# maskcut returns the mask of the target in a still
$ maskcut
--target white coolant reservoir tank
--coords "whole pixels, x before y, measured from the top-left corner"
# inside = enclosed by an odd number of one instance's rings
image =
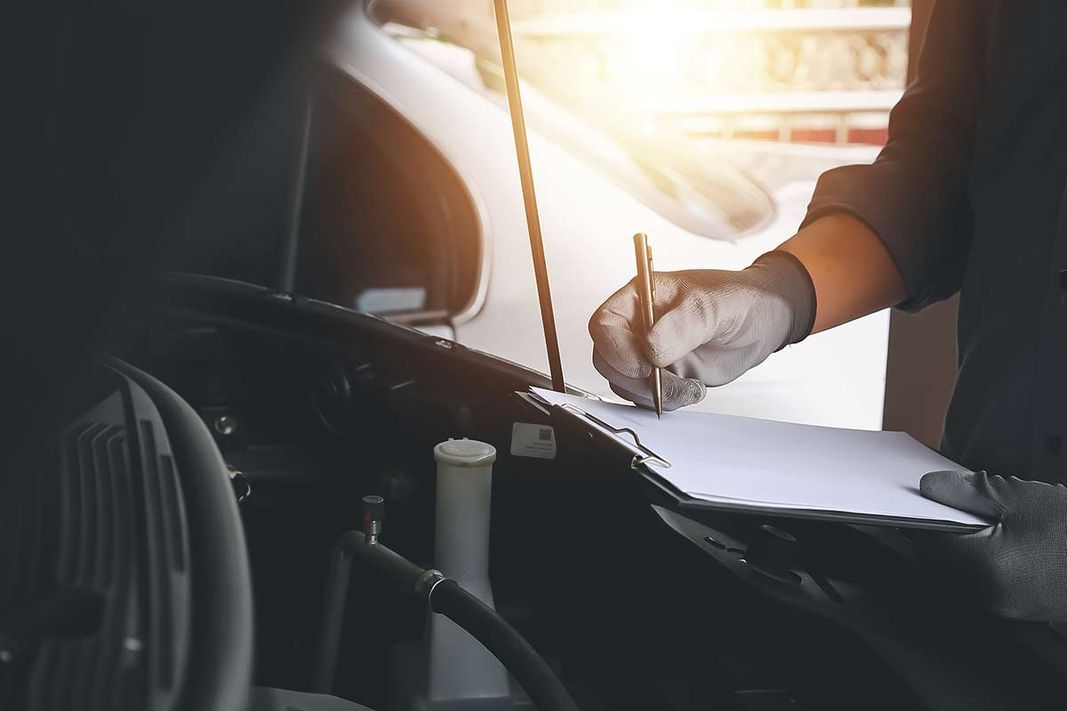
[[[488,572],[492,468],[497,452],[490,444],[464,438],[449,440],[436,445],[434,452],[437,465],[435,567],[490,607],[495,607]],[[509,696],[508,674],[498,661],[475,639],[442,615],[432,614],[430,631],[429,698],[434,701]]]

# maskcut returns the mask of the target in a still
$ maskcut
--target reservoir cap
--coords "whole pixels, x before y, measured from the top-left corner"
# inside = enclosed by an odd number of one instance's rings
[[[477,467],[484,466],[494,463],[496,456],[496,449],[491,445],[480,441],[465,438],[457,440],[453,439],[437,444],[434,449],[435,458],[437,462],[462,467]]]

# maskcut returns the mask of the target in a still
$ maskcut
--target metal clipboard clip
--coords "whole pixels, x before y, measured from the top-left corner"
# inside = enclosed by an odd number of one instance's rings
[[[634,445],[641,453],[635,454],[631,462],[631,468],[636,469],[643,464],[652,463],[657,463],[665,468],[671,468],[670,462],[649,449],[642,443],[638,434],[630,428],[615,428],[597,417],[586,412],[571,403],[562,403],[555,406],[568,411],[572,414],[586,419],[607,431],[617,435],[628,435],[634,440]]]

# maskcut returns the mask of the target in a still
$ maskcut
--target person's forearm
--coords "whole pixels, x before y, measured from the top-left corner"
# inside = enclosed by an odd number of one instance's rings
[[[812,279],[816,293],[817,306],[813,332],[825,330],[901,302],[907,297],[905,283],[884,244],[864,222],[846,213],[839,213],[822,217],[801,230],[778,248],[795,256],[804,264]]]

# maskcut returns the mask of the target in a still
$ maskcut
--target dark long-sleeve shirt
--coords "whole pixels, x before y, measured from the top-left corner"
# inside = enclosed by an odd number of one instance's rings
[[[915,310],[960,291],[958,330],[959,358],[957,383],[947,417],[942,447],[946,455],[971,468],[1053,482],[1067,482],[1067,130],[1067,3],[1062,0],[938,0],[933,10],[915,79],[891,114],[888,142],[873,165],[840,167],[821,176],[805,224],[833,211],[847,211],[867,223],[885,244],[907,285],[908,298],[900,307]]]

